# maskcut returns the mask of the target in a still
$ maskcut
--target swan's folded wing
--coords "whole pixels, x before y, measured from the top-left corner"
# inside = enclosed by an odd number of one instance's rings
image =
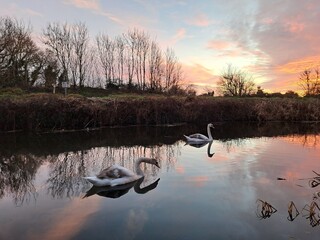
[[[202,134],[196,133],[197,134],[193,134],[188,137],[190,138],[197,139],[201,140],[199,139],[203,140],[207,140],[209,138],[207,137],[206,136]]]
[[[113,165],[101,171],[97,176],[99,178],[110,178],[114,179],[126,177],[130,177],[135,175],[133,172],[128,169],[118,165]]]

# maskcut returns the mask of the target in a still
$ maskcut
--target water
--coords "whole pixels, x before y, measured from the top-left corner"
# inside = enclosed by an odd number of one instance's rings
[[[213,131],[214,139],[211,145],[196,147],[185,145],[182,135],[198,132],[206,133],[206,126],[134,127],[103,129],[99,131],[30,135],[16,133],[0,134],[0,239],[318,239],[320,232],[319,210],[317,206],[320,202],[317,197],[320,168],[319,124],[285,124],[277,123],[261,125],[234,124],[216,124]],[[136,158],[142,156],[153,157],[159,159],[161,168],[142,165],[146,175],[142,183],[123,189],[94,188],[81,177],[92,175],[112,164],[116,163],[132,169]],[[288,206],[292,200],[300,214],[295,213],[293,206],[291,219],[288,213]]]

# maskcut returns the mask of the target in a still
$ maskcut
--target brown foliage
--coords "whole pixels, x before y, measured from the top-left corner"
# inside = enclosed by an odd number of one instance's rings
[[[73,95],[66,97],[60,95],[42,94],[35,94],[27,97],[19,98],[10,98],[0,99],[0,131],[25,130],[33,131],[44,130],[59,130],[63,129],[68,130],[74,129],[97,128],[106,126],[133,125],[147,125],[168,124],[185,122],[190,123],[201,123],[231,121],[285,121],[289,122],[298,121],[320,121],[320,100],[316,99],[289,99],[219,98],[198,98],[148,97],[137,99],[90,99]]]

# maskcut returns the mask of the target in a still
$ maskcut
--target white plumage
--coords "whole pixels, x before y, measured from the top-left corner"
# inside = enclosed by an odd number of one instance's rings
[[[143,158],[138,158],[135,163],[135,172],[132,171],[122,166],[118,165],[113,165],[101,171],[98,175],[95,176],[83,177],[95,186],[101,187],[102,186],[116,186],[126,184],[137,180],[144,176],[143,172],[140,168],[140,163],[143,162],[147,163],[160,167],[157,160],[156,159],[141,157]]]
[[[207,129],[208,137],[202,134],[198,133],[187,136],[185,134],[184,137],[186,138],[187,142],[193,144],[197,144],[212,141],[213,139],[211,133],[211,129],[209,128],[214,128],[213,124],[211,123],[210,122],[207,126]]]

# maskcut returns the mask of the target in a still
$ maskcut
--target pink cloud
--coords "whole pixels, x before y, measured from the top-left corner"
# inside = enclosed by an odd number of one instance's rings
[[[94,13],[98,15],[104,16],[108,18],[110,20],[117,23],[122,24],[122,22],[120,19],[108,12],[104,11],[100,5],[99,0],[65,0],[65,3],[68,4],[72,5],[78,8],[91,10]]]
[[[198,14],[193,18],[187,21],[188,24],[200,27],[205,27],[210,25],[211,23],[209,19],[206,14],[200,13],[202,14]]]
[[[4,8],[0,9],[0,14],[2,15],[6,15],[10,16],[14,14],[20,17],[26,15],[26,16],[30,16],[43,17],[43,14],[34,10],[30,8],[23,8],[18,5],[15,3],[11,3],[9,6]]]
[[[169,45],[174,45],[178,42],[185,38],[186,34],[186,30],[184,28],[180,28],[175,34],[170,41]]]
[[[69,4],[73,5],[79,8],[94,10],[100,10],[99,0],[66,0],[65,2]]]
[[[293,21],[289,21],[284,24],[286,29],[290,32],[293,33],[298,33],[303,31],[305,26],[303,23]]]
[[[185,84],[190,84],[192,83],[198,85],[211,85],[215,84],[215,83],[217,76],[212,73],[212,71],[205,67],[199,64],[195,64],[191,65],[183,65],[183,71],[185,78]]]
[[[230,42],[221,40],[212,40],[207,43],[207,48],[215,50],[221,50],[229,48],[232,44]]]

